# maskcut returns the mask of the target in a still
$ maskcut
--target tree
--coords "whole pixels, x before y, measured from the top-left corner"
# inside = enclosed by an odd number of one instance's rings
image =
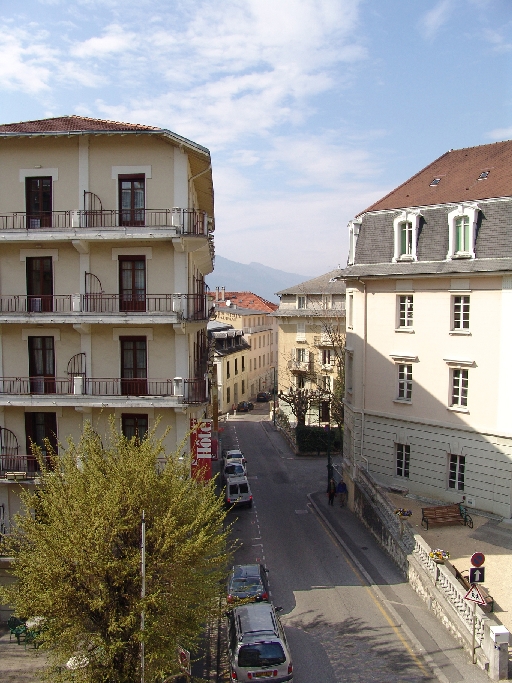
[[[219,581],[225,577],[227,529],[223,529],[224,510],[212,483],[199,482],[189,477],[189,462],[179,461],[176,453],[162,461],[163,447],[153,432],[140,442],[117,434],[112,421],[106,447],[89,424],[76,445],[71,439],[62,455],[50,454],[50,466],[46,468],[40,453],[41,481],[35,492],[23,492],[24,511],[16,517],[14,534],[4,541],[4,550],[14,556],[13,572],[18,582],[3,590],[2,598],[14,606],[17,615],[43,618],[43,645],[50,657],[49,679],[55,680],[55,666],[63,667],[70,657],[86,658],[88,665],[74,672],[74,682],[131,683],[140,679],[140,643],[145,642],[145,680],[153,682],[178,671],[176,653],[177,645],[193,650],[219,593]],[[146,597],[141,599],[141,519],[144,510],[146,524]],[[141,611],[145,616],[145,628],[141,633]]]
[[[292,413],[295,417],[297,421],[297,426],[305,426],[307,415],[312,406],[316,405],[323,400],[328,400],[329,392],[323,390],[319,388],[315,390],[311,389],[291,388],[288,393],[280,392],[278,393],[279,400],[289,405]]]

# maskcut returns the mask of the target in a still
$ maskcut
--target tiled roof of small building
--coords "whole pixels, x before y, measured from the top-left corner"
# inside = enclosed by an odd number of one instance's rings
[[[215,303],[218,308],[229,310],[230,307],[226,306],[226,301],[236,305],[236,308],[252,310],[259,312],[274,312],[278,308],[277,304],[271,302],[251,292],[243,292],[231,291],[224,293],[224,301],[216,301]]]
[[[5,124],[0,124],[0,133],[40,133],[59,132],[102,131],[127,131],[142,130],[147,131],[156,130],[161,130],[160,128],[146,125],[121,122],[72,115],[53,118]]]
[[[373,204],[361,213],[410,207],[417,207],[501,197],[512,196],[512,140],[448,151],[387,195]]]
[[[336,269],[327,273],[294,286],[277,292],[278,297],[285,294],[341,294],[345,293],[345,285],[342,281],[332,280],[339,274],[340,270]]]

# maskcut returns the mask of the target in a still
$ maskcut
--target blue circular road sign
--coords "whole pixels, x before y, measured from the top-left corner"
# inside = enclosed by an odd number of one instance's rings
[[[480,567],[484,564],[485,560],[485,556],[482,552],[477,552],[472,555],[471,560],[471,564],[475,567]]]

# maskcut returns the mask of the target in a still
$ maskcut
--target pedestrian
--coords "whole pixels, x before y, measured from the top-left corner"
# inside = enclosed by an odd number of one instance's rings
[[[327,490],[328,496],[328,501],[329,505],[333,506],[334,504],[334,498],[336,495],[336,486],[335,482],[333,478],[330,478],[328,484]]]
[[[346,484],[343,479],[340,479],[340,480],[337,486],[336,491],[340,496],[340,507],[344,507],[346,502],[348,490]]]

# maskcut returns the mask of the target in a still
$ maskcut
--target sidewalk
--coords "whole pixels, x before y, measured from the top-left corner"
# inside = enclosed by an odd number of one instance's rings
[[[36,680],[38,680],[37,675],[44,666],[47,661],[43,652],[36,650],[31,646],[25,649],[24,644],[18,645],[14,636],[10,641],[9,632],[4,626],[0,626],[0,667],[2,683],[32,683]]]
[[[431,505],[411,497],[387,492],[387,495],[395,506],[411,510],[413,514],[408,521],[414,532],[421,535],[432,549],[440,548],[450,552],[450,563],[456,566],[459,571],[468,570],[471,566],[470,558],[474,552],[482,552],[485,556],[485,587],[494,598],[494,613],[507,629],[512,632],[512,524],[494,515],[479,513],[468,507],[468,512],[473,519],[474,529],[461,525],[443,526],[431,526],[428,531],[421,525],[422,512],[421,508]]]

